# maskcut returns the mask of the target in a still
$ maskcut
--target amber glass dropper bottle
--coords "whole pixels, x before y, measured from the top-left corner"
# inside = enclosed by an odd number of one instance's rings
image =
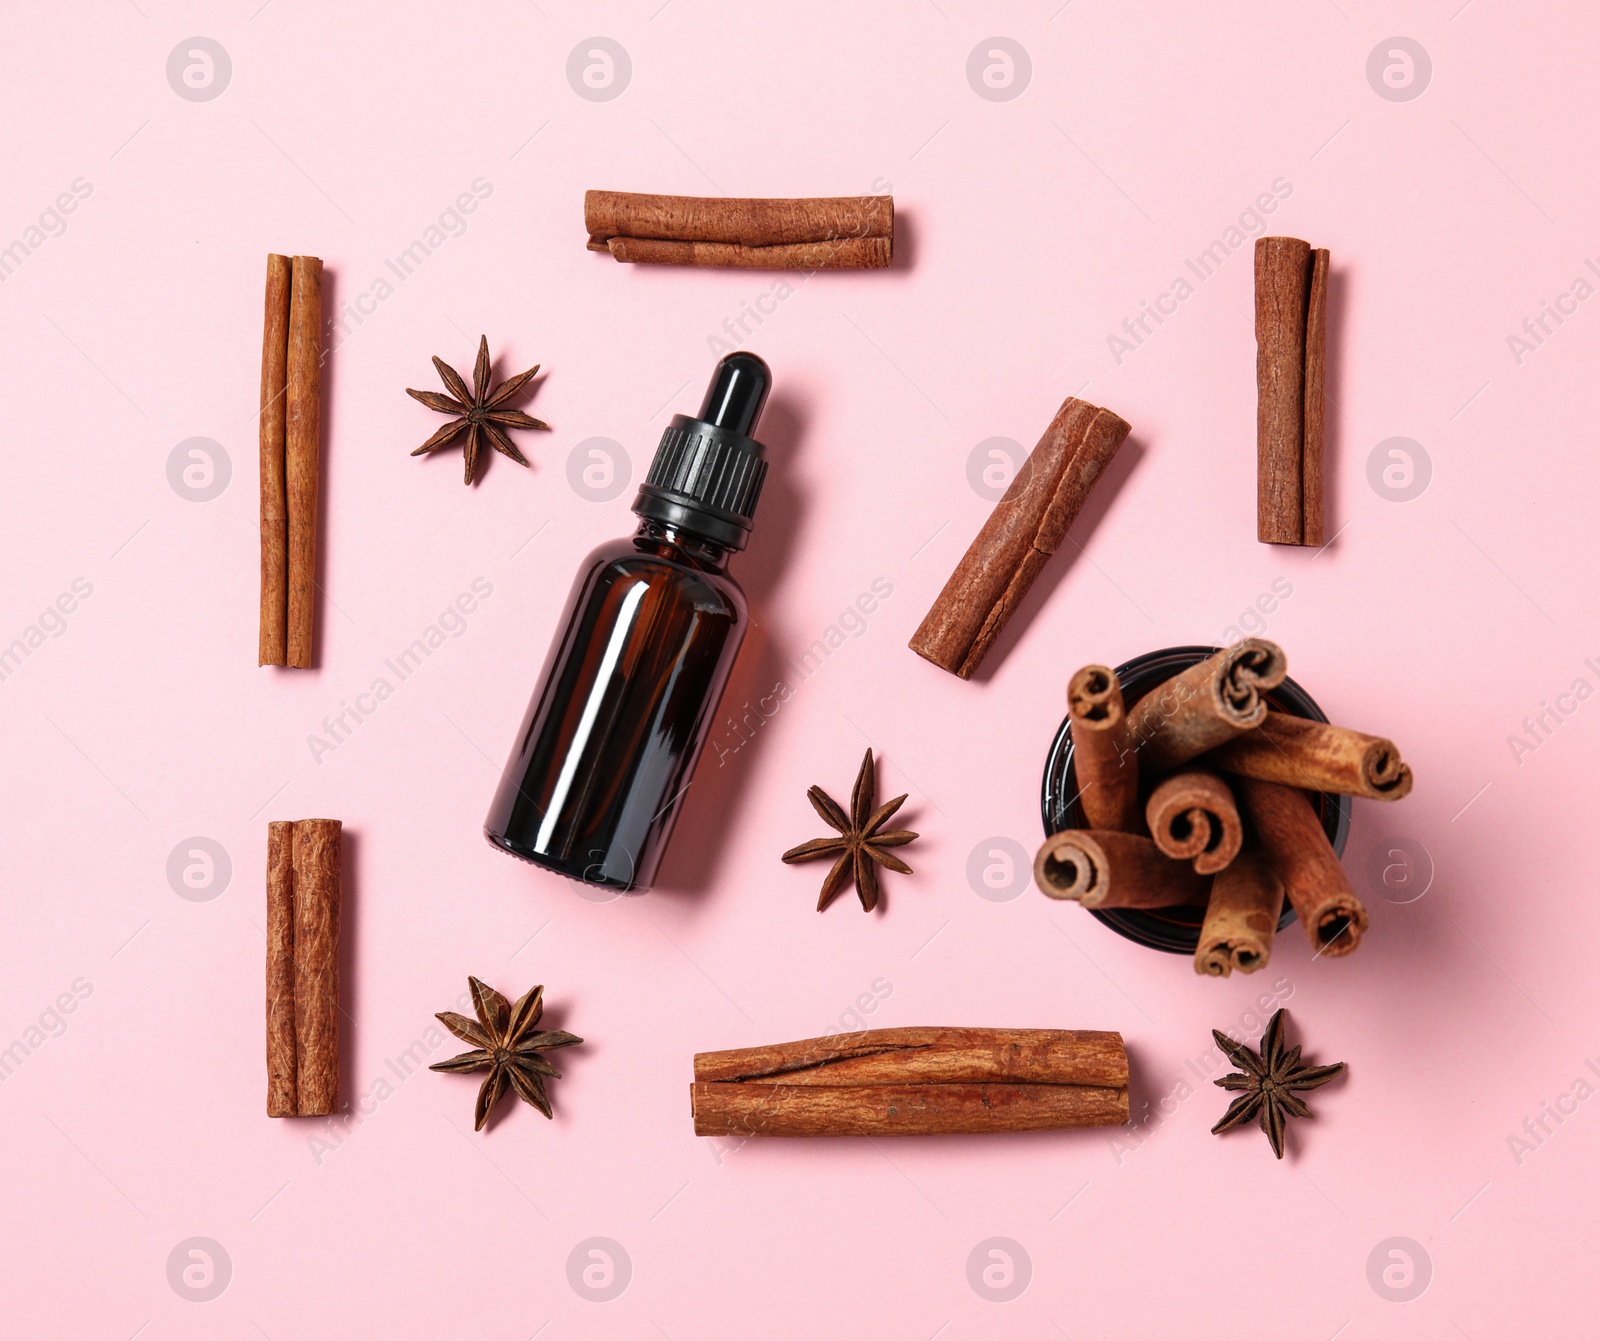
[[[726,571],[730,554],[745,547],[767,468],[762,444],[752,438],[770,386],[770,369],[753,353],[736,352],[719,361],[698,416],[674,415],[632,508],[642,521],[634,535],[598,547],[581,568],[484,827],[488,840],[505,852],[583,882],[625,891],[650,887],[679,810],[692,802],[691,776],[749,621],[743,592]]]

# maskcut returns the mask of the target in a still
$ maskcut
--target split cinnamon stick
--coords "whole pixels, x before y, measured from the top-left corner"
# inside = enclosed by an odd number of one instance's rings
[[[1327,285],[1329,252],[1292,237],[1263,237],[1256,241],[1255,260],[1258,409],[1258,539],[1265,543],[1319,546],[1324,543],[1323,456]]]
[[[1120,832],[1067,829],[1050,836],[1036,853],[1034,872],[1037,887],[1050,897],[1076,901],[1086,908],[1153,908],[1205,903],[1210,879],[1197,875],[1190,862],[1173,860],[1162,853],[1148,836]]]
[[[1412,791],[1413,772],[1391,740],[1275,711],[1269,712],[1255,731],[1242,735],[1209,753],[1208,761],[1230,772],[1312,791],[1332,792],[1378,800],[1399,800]]]
[[[269,254],[267,269],[260,395],[259,449],[261,576],[258,665],[287,665],[288,559],[288,512],[285,455],[286,393],[290,314],[291,264],[287,256]]]
[[[1311,946],[1320,955],[1338,957],[1352,952],[1368,927],[1368,913],[1363,903],[1352,891],[1322,825],[1305,793],[1298,789],[1243,776],[1238,781],[1238,794],[1259,840],[1265,859],[1282,881],[1288,898],[1305,930]]]
[[[1214,878],[1194,958],[1197,974],[1228,977],[1236,969],[1242,973],[1253,973],[1268,964],[1284,897],[1284,884],[1256,850],[1246,848]]]
[[[1268,711],[1264,693],[1280,685],[1288,673],[1285,652],[1276,643],[1252,637],[1220,651],[1157,687],[1138,701],[1130,711],[1130,733],[1141,755],[1140,769],[1157,774],[1173,768],[1230,739],[1258,726]]]
[[[1120,1124],[1128,1120],[1128,1059],[1120,1034],[1092,1031],[933,1028],[871,1030],[758,1048],[696,1054],[690,1103],[697,1135],[794,1136],[943,1134],[1035,1130]]]
[[[892,261],[894,225],[893,196],[792,199],[706,198],[592,190],[585,193],[585,220],[590,250],[608,251],[617,261],[748,268],[799,269],[881,268]]]
[[[295,256],[292,263],[286,381],[285,475],[288,510],[287,529],[288,552],[287,665],[307,669],[312,663],[316,581],[316,548],[320,463],[321,260],[313,256]]]
[[[1049,558],[1056,552],[1092,489],[1130,430],[1128,423],[1109,411],[1069,396],[979,532],[910,641],[911,650],[964,679],[971,678]]]
[[[1073,746],[1073,765],[1078,786],[1078,799],[1088,828],[1137,832],[1140,822],[1137,757],[1130,740],[1120,684],[1114,671],[1100,664],[1081,668],[1069,681],[1067,696]]]
[[[1146,806],[1146,819],[1154,844],[1169,858],[1191,861],[1196,874],[1213,874],[1227,868],[1241,848],[1243,833],[1233,793],[1226,782],[1216,774],[1204,769],[1185,769],[1165,779],[1152,793]]]
[[[300,1116],[326,1115],[335,1109],[338,1090],[338,947],[341,905],[341,821],[326,819],[295,821],[292,832],[292,875],[294,890],[294,1008],[297,1060],[297,1111]]]
[[[277,820],[268,824],[266,937],[267,943],[266,986],[266,1035],[268,1082],[267,1112],[272,1118],[298,1115],[295,1010],[294,919],[294,887],[292,871],[292,823]]]

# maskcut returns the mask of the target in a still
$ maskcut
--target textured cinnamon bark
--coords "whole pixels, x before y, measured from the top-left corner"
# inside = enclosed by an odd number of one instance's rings
[[[1312,948],[1320,955],[1338,957],[1352,952],[1368,927],[1368,914],[1362,901],[1354,895],[1325,832],[1305,792],[1276,783],[1241,776],[1237,793],[1252,823],[1267,862],[1283,882],[1287,896],[1305,930]]]
[[[1228,867],[1240,850],[1243,834],[1234,795],[1226,782],[1216,774],[1204,769],[1186,769],[1167,778],[1154,789],[1146,805],[1146,819],[1154,844],[1169,858],[1191,861],[1196,874],[1213,874]]]
[[[1079,670],[1069,682],[1067,696],[1073,746],[1073,765],[1083,814],[1089,828],[1137,832],[1140,826],[1138,759],[1132,746],[1120,685],[1113,669],[1093,664]]]
[[[1163,854],[1149,837],[1121,832],[1068,829],[1049,837],[1035,855],[1034,871],[1037,887],[1052,898],[1075,900],[1086,908],[1153,908],[1205,903],[1210,880],[1197,874],[1190,863],[1175,861]]]
[[[341,821],[312,819],[294,822],[292,837],[292,865],[294,886],[295,1028],[298,1059],[297,1082],[298,1114],[304,1117],[330,1114],[336,1107],[339,1081],[338,1052],[339,1029],[338,948],[341,905]]]
[[[1226,743],[1207,755],[1207,761],[1230,772],[1312,791],[1333,792],[1379,800],[1400,800],[1412,790],[1413,772],[1391,740],[1279,712],[1269,712],[1256,730]]]
[[[1171,769],[1232,738],[1258,726],[1268,711],[1264,693],[1280,685],[1288,673],[1286,656],[1276,643],[1252,637],[1225,649],[1163,683],[1139,700],[1129,712],[1129,731],[1140,753],[1140,769],[1154,775]]]
[[[1228,977],[1235,969],[1243,973],[1255,972],[1268,963],[1284,898],[1283,883],[1254,848],[1242,851],[1213,881],[1195,955],[1195,970],[1203,975]]]
[[[292,872],[292,824],[279,820],[268,824],[266,936],[266,1043],[268,1082],[267,1112],[272,1118],[298,1115],[297,1090],[297,1061],[294,986],[294,890]]]
[[[895,227],[892,195],[822,198],[709,198],[592,190],[585,193],[585,222],[590,250],[615,250],[611,240],[652,239],[685,242],[722,243],[752,248],[878,237],[892,242]]]
[[[1312,545],[1323,544],[1323,423],[1328,252],[1294,238],[1266,237],[1256,240],[1255,261],[1258,404],[1258,539],[1266,543]]]
[[[910,641],[911,650],[964,679],[971,678],[1080,511],[1090,491],[1129,432],[1129,424],[1111,412],[1069,396],[980,531]]]
[[[618,262],[733,268],[812,271],[830,269],[886,268],[892,262],[892,243],[888,237],[845,238],[838,240],[751,246],[729,243],[684,241],[618,237],[610,239],[608,249]]]
[[[288,509],[287,537],[288,545],[287,660],[291,667],[308,668],[312,663],[316,581],[316,546],[320,467],[321,259],[297,255],[292,262],[286,389],[285,472]]]
[[[287,659],[288,556],[285,445],[287,363],[291,280],[290,258],[270,253],[267,268],[260,395],[259,452],[261,575],[258,665],[286,665]]]
[[[782,1136],[939,1134],[1031,1130],[1117,1124],[1127,1121],[1128,1060],[1121,1036],[1109,1032],[922,1027],[864,1031],[755,1048],[696,1054],[691,1100],[696,1133]]]

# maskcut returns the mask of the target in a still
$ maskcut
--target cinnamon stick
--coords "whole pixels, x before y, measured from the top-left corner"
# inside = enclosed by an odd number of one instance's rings
[[[1320,955],[1339,957],[1355,950],[1368,926],[1367,909],[1352,891],[1320,821],[1304,791],[1274,783],[1241,776],[1237,793],[1252,823],[1267,862],[1283,882],[1287,896],[1305,930],[1312,948]]]
[[[1067,697],[1073,747],[1073,765],[1078,786],[1078,799],[1088,828],[1136,832],[1140,824],[1137,756],[1132,746],[1120,684],[1114,671],[1100,664],[1081,668],[1069,681]]]
[[[1235,970],[1250,974],[1265,966],[1269,960],[1284,897],[1283,883],[1255,849],[1245,849],[1214,879],[1200,932],[1194,961],[1197,974],[1228,977]]]
[[[1243,834],[1234,796],[1227,783],[1216,774],[1204,769],[1185,769],[1165,779],[1151,794],[1145,812],[1150,834],[1157,847],[1169,858],[1191,861],[1196,874],[1214,874],[1228,867],[1240,850]]]
[[[592,190],[585,193],[585,222],[590,250],[607,251],[618,261],[751,268],[800,269],[875,268],[891,264],[895,221],[892,196],[792,199],[706,198]]]
[[[1288,673],[1286,656],[1276,643],[1252,637],[1226,648],[1165,682],[1139,700],[1130,711],[1129,731],[1141,755],[1141,768],[1155,774],[1167,771],[1230,739],[1258,726],[1268,711],[1264,693],[1280,685]]]
[[[1265,237],[1256,240],[1255,259],[1258,408],[1258,540],[1267,543],[1319,546],[1324,543],[1323,452],[1328,252],[1295,238]]]
[[[338,1090],[338,948],[341,894],[341,821],[326,819],[295,821],[292,831],[292,873],[294,900],[294,1008],[297,1057],[297,1113],[302,1116],[326,1115],[335,1109]]]
[[[1208,761],[1230,772],[1313,791],[1332,792],[1378,800],[1399,800],[1411,791],[1414,779],[1410,766],[1403,761],[1392,740],[1275,711],[1268,713],[1257,729],[1222,745],[1207,755]]]
[[[292,868],[292,823],[277,820],[268,824],[266,937],[267,943],[266,982],[266,1038],[268,1083],[267,1114],[273,1118],[298,1115],[296,1032],[295,1028],[294,891]]]
[[[287,621],[288,593],[287,522],[288,513],[285,456],[286,393],[291,279],[290,258],[270,253],[267,268],[260,395],[259,449],[261,576],[258,665],[285,665],[287,661]]]
[[[1040,890],[1051,897],[1076,901],[1086,908],[1153,908],[1205,903],[1210,881],[1197,874],[1189,862],[1176,861],[1163,854],[1149,837],[1121,832],[1067,829],[1050,836],[1037,852],[1034,865],[1035,881]]]
[[[911,650],[964,679],[970,679],[1051,555],[1055,553],[1094,485],[1129,432],[1129,424],[1111,412],[1069,396],[979,532],[910,641]]]
[[[757,1048],[696,1054],[690,1099],[696,1134],[765,1136],[905,1135],[1019,1131],[1120,1124],[1128,1120],[1128,1060],[1120,1034],[1093,1031],[934,1028],[872,1030]]]
[[[321,259],[310,256],[295,256],[292,263],[286,381],[285,475],[288,510],[287,530],[288,550],[287,662],[291,667],[306,668],[312,664],[316,578],[316,546],[320,464],[319,432],[320,426]]]

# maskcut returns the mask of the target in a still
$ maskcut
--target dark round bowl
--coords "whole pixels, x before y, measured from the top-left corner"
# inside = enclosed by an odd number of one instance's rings
[[[1090,909],[1090,914],[1122,936],[1153,949],[1192,956],[1197,949],[1204,907],[1188,905],[1170,908],[1146,909]],[[1085,827],[1079,804],[1069,717],[1064,719],[1051,745],[1044,771],[1041,804],[1046,837],[1064,829]],[[1127,707],[1169,679],[1220,650],[1214,647],[1182,646],[1146,653],[1115,668]],[[1342,855],[1350,830],[1351,799],[1347,796],[1325,793],[1309,794],[1336,855]],[[1314,700],[1291,678],[1265,696],[1274,708],[1322,723],[1328,720]],[[1295,921],[1294,911],[1286,901],[1278,926],[1279,932]]]

